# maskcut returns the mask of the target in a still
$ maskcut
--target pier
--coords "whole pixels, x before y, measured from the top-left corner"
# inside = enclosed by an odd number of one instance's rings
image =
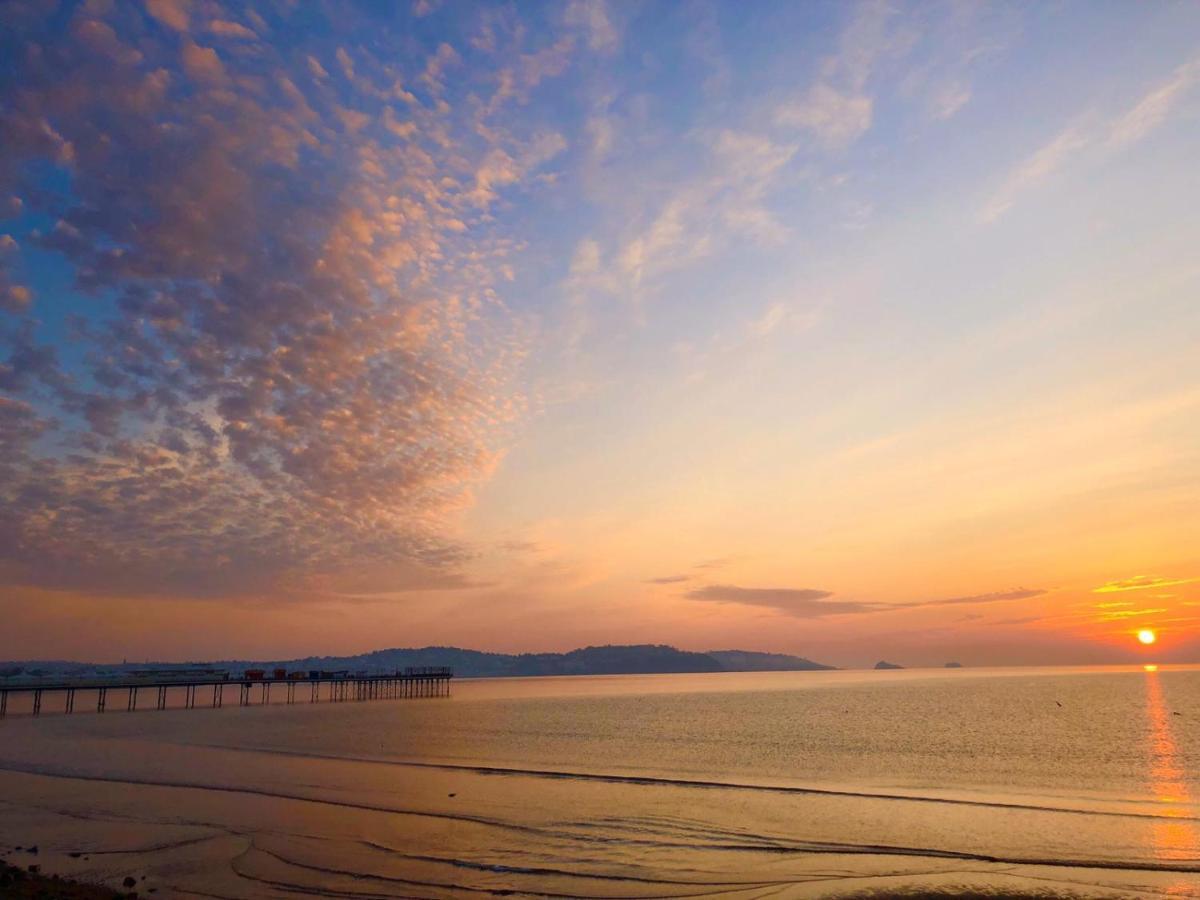
[[[193,709],[197,707],[220,708],[233,702],[235,693],[237,706],[329,702],[358,702],[370,700],[440,697],[449,696],[453,670],[448,667],[412,667],[386,674],[300,673],[271,677],[253,670],[240,676],[210,676],[173,678],[165,675],[155,678],[122,677],[0,684],[0,720],[18,711],[10,708],[10,697],[29,701],[24,708],[35,717],[50,711],[73,714],[80,696],[86,698],[85,709],[94,703],[97,714],[119,707],[130,712],[140,709]]]

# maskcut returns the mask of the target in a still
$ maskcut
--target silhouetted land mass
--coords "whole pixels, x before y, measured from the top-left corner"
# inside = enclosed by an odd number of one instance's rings
[[[879,670],[894,670],[903,669],[905,666],[885,661],[880,661],[875,664],[874,669]]]
[[[738,650],[711,651],[706,653],[684,651],[665,645],[611,645],[581,648],[564,653],[514,654],[491,653],[452,647],[393,648],[352,656],[320,656],[281,660],[226,660],[198,663],[139,662],[120,665],[101,665],[62,661],[33,661],[22,663],[0,663],[11,670],[20,669],[22,675],[80,675],[149,667],[162,668],[206,665],[236,673],[248,668],[304,670],[392,671],[410,666],[451,666],[458,677],[494,677],[678,673],[737,671],[780,671],[825,670],[835,668],[794,656]]]
[[[832,670],[836,668],[809,660],[805,658],[782,654],[737,650],[713,650],[706,653],[717,660],[726,671],[801,671]]]
[[[723,671],[721,665],[709,655],[683,651],[659,645],[589,647],[562,653],[545,653],[516,655],[492,653],[449,647],[429,647],[417,649],[390,649],[349,657],[316,657],[272,663],[284,667],[317,669],[392,670],[409,666],[451,666],[459,677],[484,677],[701,672]],[[235,668],[242,663],[235,661],[215,664]]]
[[[943,666],[946,668],[963,668],[962,664],[959,662],[948,662]]]

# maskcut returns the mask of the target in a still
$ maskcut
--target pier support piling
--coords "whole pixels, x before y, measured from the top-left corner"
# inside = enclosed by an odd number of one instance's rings
[[[296,673],[306,677],[265,679],[258,677],[230,680],[227,672],[219,678],[142,680],[133,675],[124,680],[100,679],[73,679],[60,682],[37,681],[23,682],[0,681],[0,718],[7,717],[10,693],[31,694],[33,716],[42,714],[45,692],[60,693],[65,697],[62,711],[66,714],[74,714],[78,690],[96,691],[96,712],[106,712],[108,692],[113,689],[127,691],[127,711],[137,711],[140,688],[154,688],[156,692],[155,709],[166,710],[170,688],[184,688],[183,709],[196,709],[199,686],[212,687],[211,708],[223,707],[223,690],[226,685],[238,684],[240,706],[251,706],[253,689],[257,685],[260,690],[260,705],[271,705],[271,684],[283,680],[286,696],[281,702],[291,706],[297,703],[298,682],[309,683],[309,703],[383,700],[388,699],[449,696],[452,670],[435,667],[413,667],[392,673],[370,675],[361,673],[353,675],[344,672],[315,674]],[[328,695],[322,698],[322,683],[328,683]]]

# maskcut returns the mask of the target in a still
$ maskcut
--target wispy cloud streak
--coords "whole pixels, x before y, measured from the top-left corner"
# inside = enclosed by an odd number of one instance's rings
[[[1114,593],[1167,587],[1192,583],[1200,579],[1192,578],[1168,578],[1140,575],[1129,578],[1109,582],[1094,589],[1093,593]]]
[[[798,618],[820,618],[825,616],[871,612],[878,609],[879,605],[849,601],[829,600],[834,595],[830,591],[806,588],[753,588],[716,584],[689,591],[686,596],[693,600],[765,607],[778,610]]]
[[[1049,142],[1015,167],[979,212],[979,220],[984,223],[997,222],[1015,203],[1018,196],[1065,168],[1087,150],[1096,148],[1114,150],[1144,139],[1165,122],[1172,110],[1200,78],[1200,60],[1193,59],[1176,68],[1170,78],[1153,88],[1128,110],[1114,118],[1091,121],[1085,116],[1065,128]]]

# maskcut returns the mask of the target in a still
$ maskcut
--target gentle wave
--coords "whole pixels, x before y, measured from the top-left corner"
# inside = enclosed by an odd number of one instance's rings
[[[396,848],[370,841],[360,841],[363,846],[382,851],[397,857],[414,861],[438,864],[475,871],[505,874],[566,877],[577,879],[666,885],[691,886],[702,884],[694,880],[683,880],[590,872],[577,869],[570,870],[550,867],[520,866],[505,864],[491,864],[451,857],[441,857],[406,853]],[[750,881],[704,881],[702,886],[749,888],[784,883],[779,881],[754,880]]]
[[[434,887],[467,892],[497,895],[520,894],[556,898],[571,898],[581,896],[578,892],[567,893],[527,888],[513,889],[468,885],[456,882],[442,882],[336,868],[292,859],[272,850],[255,845],[254,850],[289,866],[322,874],[423,887]],[[672,893],[672,897],[695,897],[727,892],[731,888],[742,890],[776,886],[795,883],[795,879],[727,882],[706,882],[661,880],[631,877],[587,874],[562,870],[509,867],[494,868],[455,861],[460,867],[483,871],[499,871],[510,874],[531,875],[539,877],[561,876],[576,880],[596,879],[610,881],[711,889],[689,893]],[[406,859],[441,862],[438,858],[397,854]],[[624,893],[618,896],[624,900],[640,900],[634,895]],[[244,870],[234,869],[243,877],[249,877]],[[646,898],[659,897],[663,894],[648,894]],[[598,895],[588,894],[594,898]]]
[[[851,790],[798,785],[778,785],[658,776],[537,769],[520,767],[505,767],[313,753],[308,751],[238,747],[224,745],[181,743],[177,746],[204,747],[239,753],[273,755],[296,758],[473,773],[485,776],[509,776],[707,790],[728,790],[949,805],[982,808],[1118,818],[1200,822],[1200,816],[1180,814],[1091,809],[1079,807],[923,795]]]
[[[0,771],[84,782],[206,791],[244,795],[407,816],[469,823],[544,837],[555,836],[575,841],[765,853],[867,855],[881,855],[1005,864],[1117,871],[1146,871],[1200,875],[1200,860],[1168,861],[1126,861],[988,854],[935,848],[780,839],[739,834],[744,842],[682,843],[627,836],[565,835],[562,831],[536,827],[483,816],[411,809],[255,788],[160,779],[126,778],[58,772],[35,767],[0,766]],[[802,788],[768,788],[747,784],[746,789],[812,793]],[[649,783],[692,786],[693,782],[653,778]],[[738,788],[742,786],[713,782],[698,782],[701,787]],[[818,791],[843,796],[875,798],[879,795]],[[882,795],[881,799],[912,800],[908,797]],[[528,774],[522,770],[501,770],[502,774]],[[448,768],[476,771],[479,767],[449,766]],[[429,768],[447,768],[441,764],[417,763]],[[595,823],[577,823],[575,827],[595,827]],[[622,775],[603,779],[624,781]],[[993,805],[965,801],[974,805]],[[1041,808],[1017,806],[1021,809]]]

